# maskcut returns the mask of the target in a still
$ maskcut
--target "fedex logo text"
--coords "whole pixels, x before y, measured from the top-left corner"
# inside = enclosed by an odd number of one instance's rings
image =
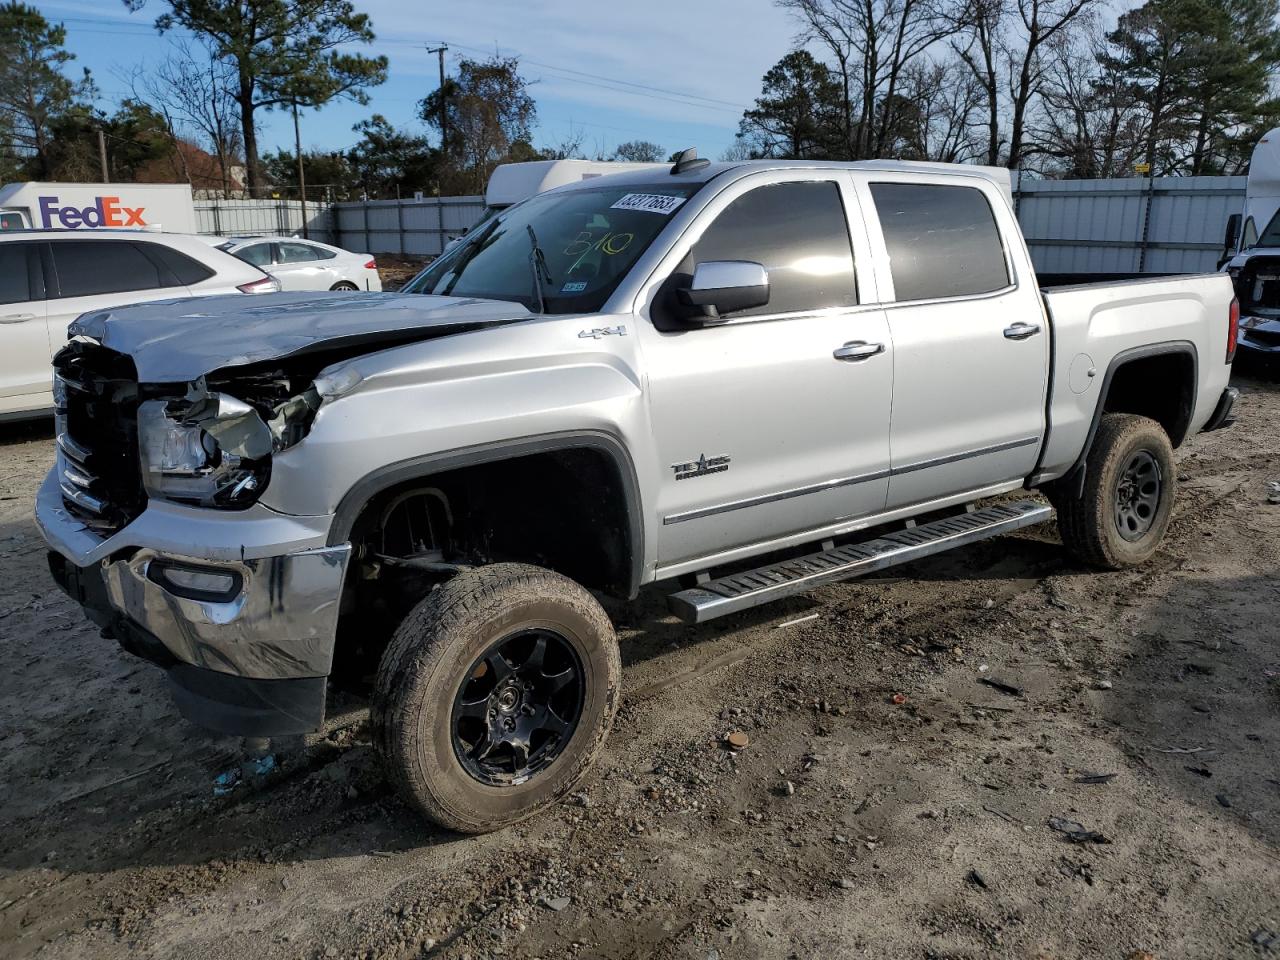
[[[59,227],[72,229],[81,228],[146,226],[143,216],[146,207],[131,208],[122,206],[118,196],[98,196],[94,205],[80,208],[71,205],[59,206],[58,196],[40,196],[38,200],[43,227],[47,229]]]

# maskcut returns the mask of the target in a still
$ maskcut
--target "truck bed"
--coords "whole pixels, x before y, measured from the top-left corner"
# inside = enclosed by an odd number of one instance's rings
[[[1070,285],[1056,286],[1044,282],[1058,277],[1042,277],[1042,299],[1053,330],[1053,366],[1048,395],[1048,438],[1037,477],[1043,479],[1066,472],[1083,448],[1114,365],[1121,360],[1173,351],[1189,356],[1196,369],[1197,390],[1187,401],[1192,407],[1188,435],[1198,432],[1212,414],[1231,374],[1227,354],[1230,306],[1235,293],[1229,276],[1220,274],[1143,277],[1121,280],[1081,282],[1082,275],[1073,275]]]

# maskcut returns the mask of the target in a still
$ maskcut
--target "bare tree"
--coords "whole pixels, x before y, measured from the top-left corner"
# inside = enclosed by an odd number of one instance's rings
[[[993,166],[999,164],[1002,144],[1001,124],[1002,65],[1004,58],[1004,32],[1005,20],[1009,12],[1009,0],[971,0],[954,9],[952,16],[958,35],[952,40],[952,48],[973,77],[982,94],[986,141],[984,162]]]
[[[834,58],[834,70],[842,91],[842,137],[846,151],[851,158],[884,157],[891,147],[892,131],[900,123],[901,89],[906,69],[925,54],[934,44],[957,31],[954,17],[946,16],[938,0],[777,0],[779,6],[790,11],[802,26],[802,40],[822,44]]]
[[[1031,150],[1047,159],[1046,173],[1073,178],[1103,178],[1127,176],[1145,153],[1147,136],[1143,107],[1133,95],[1131,79],[1107,53],[1106,38],[1094,35],[1086,45],[1077,46],[1054,58],[1047,69],[1041,93],[1042,103],[1030,127]]]
[[[1007,166],[1014,170],[1020,166],[1026,149],[1027,127],[1030,110],[1040,93],[1048,70],[1055,56],[1062,56],[1068,48],[1069,31],[1073,25],[1084,22],[1101,0],[1012,0],[1014,14],[1011,18],[1013,33],[1008,39],[1006,54],[1010,108],[1010,128]]]
[[[176,152],[182,154],[176,142],[184,138],[192,140],[216,158],[223,195],[229,198],[233,192],[231,171],[242,155],[241,121],[236,99],[237,77],[232,65],[203,48],[195,48],[185,43],[175,43],[170,53],[147,74],[136,70],[130,79],[135,98],[150,104],[164,117],[174,139]]]
[[[958,163],[972,162],[985,159],[984,124],[981,116],[984,100],[979,83],[964,64],[956,60],[933,63],[915,63],[903,73],[901,116],[907,121],[901,125],[899,142],[893,153],[903,158]]]

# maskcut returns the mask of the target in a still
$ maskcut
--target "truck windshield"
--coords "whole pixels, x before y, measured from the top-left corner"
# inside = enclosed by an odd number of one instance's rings
[[[617,285],[678,209],[702,185],[660,183],[575,189],[536,196],[492,215],[406,285],[403,292],[484,298],[517,301],[531,310],[548,313],[594,312],[600,310]]]
[[[1280,247],[1280,210],[1272,218],[1265,229],[1252,246],[1255,248],[1275,248]]]

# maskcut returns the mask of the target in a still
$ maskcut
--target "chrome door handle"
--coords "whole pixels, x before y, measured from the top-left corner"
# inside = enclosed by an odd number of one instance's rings
[[[883,352],[885,348],[883,343],[868,343],[864,341],[852,341],[845,344],[833,351],[833,357],[838,360],[855,362],[867,359]]]
[[[1031,324],[1018,322],[1004,329],[1003,334],[1005,338],[1012,340],[1024,340],[1041,332],[1040,324]]]
[[[23,322],[37,318],[35,313],[22,313],[20,314],[0,315],[0,324],[13,324]]]

